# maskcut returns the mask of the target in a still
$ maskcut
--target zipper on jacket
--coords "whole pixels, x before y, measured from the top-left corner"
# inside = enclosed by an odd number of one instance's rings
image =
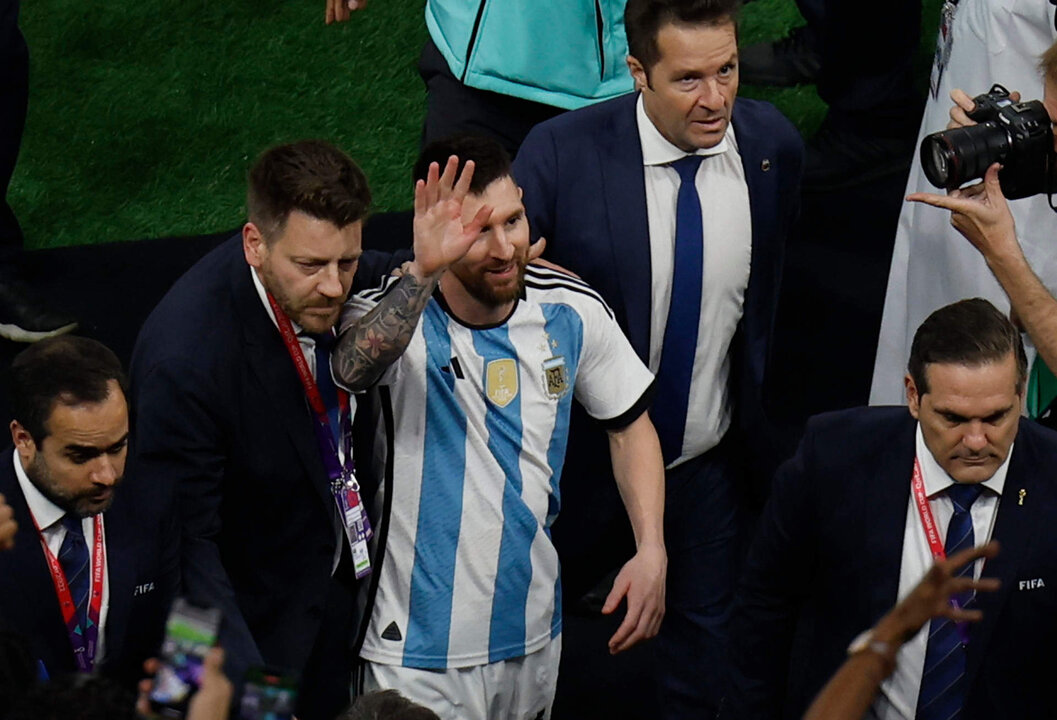
[[[598,47],[600,63],[600,81],[604,81],[605,77],[605,61],[604,38],[604,24],[602,10],[600,0],[595,0],[596,22]]]
[[[464,63],[464,67],[459,81],[465,83],[465,79],[467,74],[470,62],[470,57],[472,53],[487,0],[481,0],[476,15],[467,47]]]

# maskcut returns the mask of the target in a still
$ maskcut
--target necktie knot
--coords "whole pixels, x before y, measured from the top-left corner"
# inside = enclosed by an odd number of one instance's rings
[[[322,333],[304,333],[305,336],[314,340],[318,349],[325,352],[330,353],[336,343],[336,338],[332,332],[326,332]]]
[[[947,488],[947,494],[951,499],[954,504],[956,512],[967,512],[975,501],[979,498],[983,490],[983,486],[977,483],[970,484],[954,484]]]
[[[76,536],[83,539],[84,536],[83,531],[82,518],[79,517],[72,513],[66,513],[61,522],[68,533],[72,533]]]
[[[693,181],[699,168],[704,156],[698,155],[687,155],[669,164],[680,176],[681,182],[685,183],[689,181]]]

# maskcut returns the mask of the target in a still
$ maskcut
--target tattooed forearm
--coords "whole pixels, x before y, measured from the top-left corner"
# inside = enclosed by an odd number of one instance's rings
[[[422,280],[408,272],[396,284],[368,314],[342,332],[331,359],[333,369],[337,377],[352,390],[362,390],[374,384],[385,370],[402,355],[415,332],[420,316],[437,284],[437,278]]]

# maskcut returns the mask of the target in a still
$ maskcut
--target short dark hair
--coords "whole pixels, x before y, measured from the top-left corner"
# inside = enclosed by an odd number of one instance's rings
[[[458,171],[460,174],[467,161],[472,160],[475,165],[474,172],[469,191],[472,195],[479,195],[493,182],[502,178],[511,176],[511,160],[509,155],[499,142],[489,137],[484,136],[461,134],[432,142],[422,150],[413,168],[413,181],[425,180],[431,163],[436,162],[442,172],[449,158],[453,155],[459,159]]]
[[[647,73],[660,58],[658,35],[661,28],[668,24],[717,26],[732,22],[736,27],[741,0],[628,0],[624,12],[624,23],[630,54],[640,62]]]
[[[272,147],[263,153],[249,172],[247,198],[247,216],[257,226],[266,242],[271,242],[281,234],[291,212],[297,210],[318,219],[328,221],[340,229],[367,216],[371,201],[366,176],[350,157],[332,144],[319,140],[304,140],[298,142]]]
[[[39,341],[18,354],[12,362],[10,376],[13,417],[31,436],[38,445],[49,435],[47,422],[56,403],[68,405],[103,402],[109,395],[109,381],[113,380],[117,382],[127,402],[127,380],[117,356],[101,342],[82,337],[65,335]]]
[[[434,711],[417,704],[401,695],[398,691],[390,689],[366,694],[358,697],[348,709],[337,720],[440,720],[438,715]]]
[[[1016,392],[1021,394],[1027,377],[1027,361],[1020,333],[1010,320],[989,302],[981,297],[959,301],[936,310],[918,328],[913,339],[908,367],[908,371],[920,396],[929,392],[926,374],[927,366],[934,363],[956,364],[973,367],[1001,361],[1011,353],[1015,356],[1017,367]]]

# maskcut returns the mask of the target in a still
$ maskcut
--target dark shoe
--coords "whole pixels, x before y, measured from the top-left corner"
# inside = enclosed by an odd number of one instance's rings
[[[807,144],[802,186],[805,191],[824,192],[865,184],[894,174],[907,172],[914,157],[916,139],[912,137],[880,137],[863,134],[824,123]]]
[[[48,307],[28,286],[19,281],[5,278],[0,282],[0,336],[16,342],[30,343],[72,331],[77,327],[77,319]]]
[[[786,38],[773,42],[753,44],[740,50],[738,68],[740,81],[752,84],[775,86],[791,86],[816,82],[821,68],[821,62],[815,34],[805,25],[792,30]]]

